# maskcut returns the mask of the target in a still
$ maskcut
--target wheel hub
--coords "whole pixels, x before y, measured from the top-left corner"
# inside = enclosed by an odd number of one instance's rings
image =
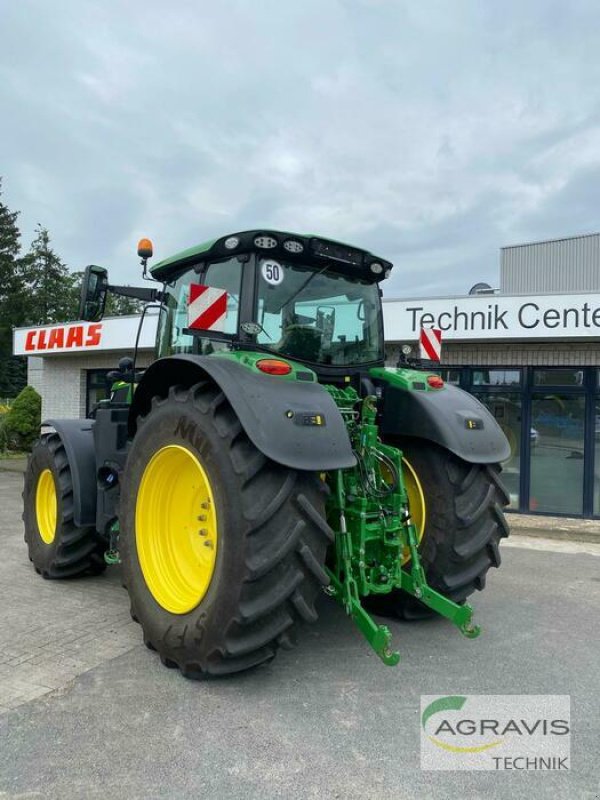
[[[53,475],[50,469],[47,468],[40,473],[37,483],[35,501],[36,517],[37,525],[41,539],[47,545],[52,544],[55,538],[57,522],[57,500],[56,489]]]
[[[175,614],[187,614],[201,602],[209,588],[216,562],[218,538],[216,509],[211,484],[204,467],[191,451],[181,445],[169,445],[157,450],[146,466],[139,486],[135,517],[135,539],[140,566],[147,586],[157,603],[166,610]]]

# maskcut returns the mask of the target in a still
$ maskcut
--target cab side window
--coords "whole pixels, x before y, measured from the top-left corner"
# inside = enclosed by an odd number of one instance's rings
[[[192,269],[187,271],[168,287],[167,310],[160,315],[158,338],[158,357],[175,354],[196,352],[195,337],[184,332],[188,327],[188,311],[190,283],[200,283],[227,291],[227,309],[224,332],[228,334],[236,334],[238,326],[239,303],[242,269],[242,265],[236,257],[208,264],[203,276]],[[200,353],[207,353],[226,346],[226,343],[211,342],[202,338],[199,349]]]
[[[226,290],[228,294],[227,303],[227,311],[224,332],[228,334],[237,334],[239,310],[239,303],[242,269],[242,265],[236,257],[230,259],[209,264],[206,271],[204,283],[209,286]]]

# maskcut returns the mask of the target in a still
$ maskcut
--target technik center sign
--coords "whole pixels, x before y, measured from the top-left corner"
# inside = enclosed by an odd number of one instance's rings
[[[573,294],[569,295],[508,296],[494,295],[408,300],[394,300],[384,301],[384,314],[386,341],[410,342],[418,338],[421,327],[430,327],[442,330],[443,340],[496,340],[600,338],[600,294]]]

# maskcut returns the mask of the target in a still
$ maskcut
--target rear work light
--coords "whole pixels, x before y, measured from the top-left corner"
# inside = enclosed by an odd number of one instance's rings
[[[287,375],[293,370],[290,364],[282,360],[276,359],[261,359],[256,364],[257,368],[264,373],[272,375]]]
[[[431,375],[427,377],[427,384],[432,388],[436,389],[440,389],[444,387],[444,383],[443,379],[439,376],[435,375]]]
[[[257,248],[266,249],[271,249],[277,247],[278,243],[276,239],[270,236],[266,235],[259,235],[254,238],[254,244]]]

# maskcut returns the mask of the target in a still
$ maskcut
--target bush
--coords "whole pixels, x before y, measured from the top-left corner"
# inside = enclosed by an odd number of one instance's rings
[[[6,429],[6,423],[10,407],[8,400],[0,401],[0,454],[8,449],[8,437]]]
[[[6,430],[6,419],[7,415],[0,415],[0,454],[8,449],[8,436]]]
[[[8,414],[4,415],[0,424],[0,450],[2,446],[2,439],[5,438],[7,445],[10,449],[17,449],[30,450],[34,442],[39,435],[41,420],[41,397],[32,386],[26,386],[17,397],[12,405]]]

